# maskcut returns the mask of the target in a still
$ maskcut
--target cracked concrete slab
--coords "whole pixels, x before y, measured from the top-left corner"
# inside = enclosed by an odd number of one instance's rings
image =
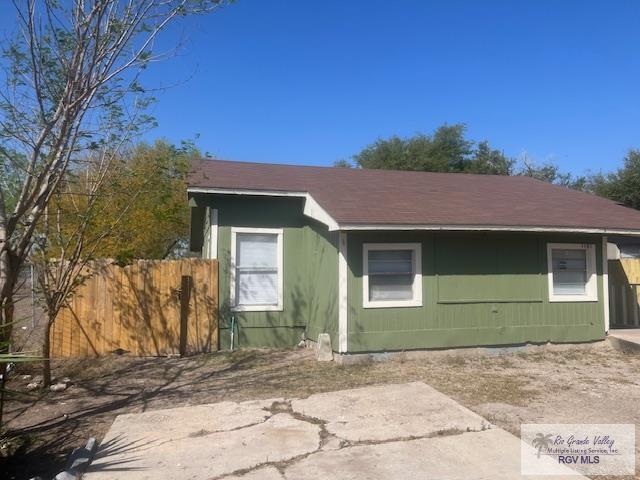
[[[313,395],[306,399],[277,399],[237,403],[226,402],[119,416],[102,442],[96,458],[84,478],[95,480],[189,479],[194,480],[270,480],[343,479],[347,480],[420,478],[461,479],[520,479],[520,440],[503,430],[491,427],[487,421],[429,386],[417,383],[370,387]]]
[[[251,471],[244,475],[238,476],[235,475],[223,477],[221,480],[285,480],[285,477],[274,467],[268,466]]]
[[[273,403],[283,399],[268,399],[264,400],[243,402],[223,402],[215,404],[207,404],[144,412],[137,414],[127,414],[118,416],[113,424],[112,429],[125,430],[130,437],[144,437],[149,441],[164,441],[184,437],[231,430],[262,422],[269,418],[270,414],[268,410]]]
[[[210,434],[196,430],[190,435],[162,439],[156,434],[155,427],[144,422],[149,430],[141,436],[141,427],[136,425],[135,415],[128,415],[126,421],[117,422],[109,431],[99,450],[95,460],[83,478],[91,480],[136,480],[209,479],[231,474],[240,474],[270,462],[283,462],[319,449],[319,426],[305,421],[298,420],[286,413],[279,413],[260,423]],[[216,415],[215,410],[208,410],[205,416],[199,415],[184,422],[195,425],[198,417],[205,425],[211,415]],[[160,431],[171,429],[158,425]],[[202,414],[203,409],[197,409],[197,414]],[[163,410],[163,415],[174,416]],[[131,435],[130,430],[137,433]]]
[[[479,431],[489,427],[489,422],[421,381],[407,384],[375,386],[313,395],[305,399],[293,400],[291,404],[294,412],[325,420],[327,432],[351,442],[378,441],[434,435],[443,431]]]
[[[324,451],[311,455],[285,469],[285,479],[290,480],[311,480],[333,478],[344,480],[397,480],[409,478],[425,478],[453,480],[479,480],[548,479],[549,477],[520,476],[520,440],[507,432],[499,429],[473,432],[412,440],[363,445],[332,451]],[[557,480],[574,480],[580,477],[568,476],[553,476]]]

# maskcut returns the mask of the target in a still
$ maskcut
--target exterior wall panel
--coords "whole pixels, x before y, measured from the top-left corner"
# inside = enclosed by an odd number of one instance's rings
[[[573,342],[597,340],[604,338],[604,322],[602,284],[601,240],[599,236],[574,235],[418,232],[349,232],[349,352],[486,345],[517,344],[529,342]],[[423,273],[423,307],[413,307],[366,309],[362,307],[362,245],[369,242],[384,243],[417,242],[422,243]],[[547,242],[594,243],[597,250],[598,302],[549,303],[548,298],[546,247]]]
[[[305,229],[305,245],[307,254],[306,258],[308,271],[307,288],[308,313],[306,334],[309,339],[316,341],[320,333],[329,333],[331,337],[332,348],[337,351],[338,347],[338,232],[328,232],[327,228],[310,220],[310,224]]]
[[[347,311],[348,352],[356,352],[485,345],[518,344],[529,342],[571,342],[596,340],[604,337],[604,322],[602,284],[601,237],[597,235],[566,235],[518,233],[427,232],[423,231],[375,232],[348,232],[347,267],[348,306]],[[303,215],[303,199],[220,195],[204,195],[196,199],[198,208],[209,207],[218,209],[218,237],[220,320],[220,348],[229,348],[231,315],[236,319],[236,345],[282,347],[296,345],[303,335],[315,341],[319,333],[330,333],[334,351],[338,351],[338,232],[328,232],[327,228]],[[262,312],[232,312],[229,303],[229,279],[231,227],[283,228],[284,260],[284,306],[282,311]],[[365,309],[362,305],[362,244],[366,243],[420,243],[422,250],[422,307],[376,308]],[[598,302],[550,303],[548,297],[546,246],[547,242],[594,243],[597,252]]]
[[[229,349],[231,318],[235,317],[236,326],[234,344],[238,347],[284,347],[296,345],[306,335],[315,341],[319,333],[330,333],[332,342],[337,350],[337,233],[329,233],[326,227],[303,216],[303,199],[297,198],[249,197],[210,195],[201,197],[198,204],[218,209],[218,239],[220,319],[220,347]],[[283,228],[283,269],[284,281],[283,311],[233,312],[230,303],[231,227]]]

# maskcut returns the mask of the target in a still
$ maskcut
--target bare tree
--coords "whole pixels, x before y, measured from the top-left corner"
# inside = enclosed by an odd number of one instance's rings
[[[114,187],[126,176],[141,176],[138,172],[133,171],[129,163],[122,161],[117,149],[90,153],[84,161],[84,168],[79,171],[67,172],[49,204],[35,233],[35,239],[29,256],[36,273],[37,290],[42,300],[42,305],[47,316],[45,327],[42,353],[44,387],[51,384],[50,349],[50,332],[61,310],[67,303],[68,299],[80,285],[107,264],[108,260],[95,258],[103,242],[120,225],[120,221],[140,194],[144,192],[146,184],[144,180],[138,186],[137,191],[120,191]],[[120,206],[114,216],[111,205],[117,194]],[[104,215],[109,209],[111,216]],[[102,221],[105,217],[109,218],[108,222]]]
[[[67,172],[87,150],[99,149],[115,140],[113,127],[103,131],[105,123],[136,131],[137,125],[129,120],[132,110],[140,109],[144,91],[139,82],[140,75],[152,62],[165,58],[168,52],[156,52],[155,41],[167,26],[182,16],[209,12],[223,5],[224,0],[13,0],[18,22],[19,34],[5,49],[0,89],[0,244],[0,345],[5,345],[10,336],[13,313],[13,294],[18,274],[33,245],[34,234]],[[5,189],[10,184],[13,190]]]

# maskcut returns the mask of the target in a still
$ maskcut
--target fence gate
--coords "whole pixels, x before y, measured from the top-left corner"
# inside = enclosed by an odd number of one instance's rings
[[[78,289],[70,300],[68,307],[61,311],[51,331],[51,357],[76,357],[95,356],[115,352],[126,352],[140,356],[152,356],[206,352],[218,349],[218,264],[216,260],[189,259],[164,261],[138,261],[124,268],[116,265],[95,266],[95,273]]]

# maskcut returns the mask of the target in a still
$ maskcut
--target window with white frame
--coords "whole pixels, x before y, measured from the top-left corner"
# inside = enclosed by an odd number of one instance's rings
[[[549,296],[550,302],[597,301],[596,253],[594,244],[579,244],[551,243],[547,246]]]
[[[370,243],[363,245],[363,307],[368,308],[401,307],[422,306],[421,244],[417,243],[387,244],[378,244]]]
[[[231,249],[231,301],[232,309],[236,311],[266,311],[283,310],[283,256],[282,229],[242,228],[232,228]]]

